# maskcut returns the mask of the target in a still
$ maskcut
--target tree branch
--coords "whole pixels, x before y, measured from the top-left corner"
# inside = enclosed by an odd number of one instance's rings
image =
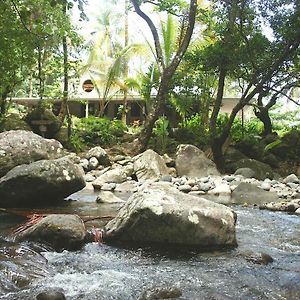
[[[160,42],[159,36],[156,28],[154,24],[150,18],[141,10],[137,0],[131,0],[132,3],[136,12],[139,16],[145,20],[148,25],[150,29],[154,40],[157,58],[161,71],[165,70],[165,61],[164,63],[162,48]]]

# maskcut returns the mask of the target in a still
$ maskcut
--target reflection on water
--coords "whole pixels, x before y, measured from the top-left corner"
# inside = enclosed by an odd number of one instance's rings
[[[237,231],[238,246],[235,250],[204,253],[186,252],[178,253],[146,249],[119,249],[105,245],[89,244],[79,251],[75,252],[66,251],[59,253],[48,251],[42,253],[48,263],[47,267],[43,258],[29,247],[12,243],[8,245],[2,244],[1,250],[0,279],[1,299],[33,299],[38,292],[50,289],[62,290],[69,299],[109,299],[136,300],[143,291],[157,286],[178,287],[183,291],[180,299],[214,299],[213,295],[221,295],[243,300],[252,299],[293,300],[300,299],[300,218],[292,215],[257,210],[249,208],[233,207],[238,216]],[[89,213],[102,214],[115,214],[117,208],[86,201],[85,204],[74,202],[70,204],[76,212],[86,213],[86,203],[92,203]],[[249,253],[267,253],[274,258],[274,263],[267,265],[256,264],[247,258]],[[15,273],[19,276],[16,281]]]

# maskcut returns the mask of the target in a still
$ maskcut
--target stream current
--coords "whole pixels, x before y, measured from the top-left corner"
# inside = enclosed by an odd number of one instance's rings
[[[10,240],[11,230],[24,219],[5,214],[0,215],[0,284],[0,299],[18,300],[34,299],[39,292],[50,290],[62,291],[67,299],[102,300],[116,299],[125,300],[137,300],[144,291],[159,287],[178,287],[182,292],[180,299],[192,300],[211,299],[224,299],[249,300],[253,299],[300,300],[300,217],[277,212],[234,206],[238,219],[236,230],[238,245],[235,249],[202,253],[190,251],[167,251],[148,249],[125,249],[91,243],[76,252],[65,251],[57,253],[40,245],[28,243],[17,244]],[[94,195],[80,195],[78,201],[70,201],[61,207],[53,208],[52,212],[71,212],[82,215],[88,211],[90,215],[99,215],[116,214],[116,205],[96,204]],[[268,253],[275,261],[267,265],[256,263],[252,258],[260,253]]]

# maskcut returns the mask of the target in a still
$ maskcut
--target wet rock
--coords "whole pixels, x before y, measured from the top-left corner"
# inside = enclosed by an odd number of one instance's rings
[[[295,214],[299,215],[300,217],[300,208],[298,208],[295,212]]]
[[[3,207],[29,207],[32,205],[43,205],[52,204],[56,201],[61,200],[85,187],[84,173],[81,167],[72,163],[68,158],[61,158],[54,160],[42,160],[26,165],[17,166],[0,179],[0,205]]]
[[[293,199],[289,201],[283,201],[274,203],[274,202],[264,204],[259,207],[261,209],[265,209],[273,211],[279,211],[292,212],[296,212],[296,210],[300,208],[300,199]]]
[[[242,182],[234,189],[232,193],[232,197],[233,203],[240,204],[245,204],[245,203],[253,205],[261,205],[265,203],[272,202],[278,202],[279,200],[277,194],[273,192],[268,192],[260,188],[255,185],[250,183]]]
[[[246,255],[246,260],[256,264],[267,265],[273,262],[274,262],[274,260],[269,254],[265,253],[251,253],[250,255]]]
[[[86,232],[84,224],[82,220],[76,215],[53,214],[55,215],[49,215],[43,218],[37,223],[33,225],[24,231],[16,235],[16,239],[20,241],[25,240],[36,241],[44,243],[49,245],[58,251],[65,249],[72,250],[80,248],[83,245]]]
[[[215,293],[211,294],[211,295],[209,299],[212,300],[233,300],[235,299],[228,296],[218,293]]]
[[[45,292],[40,293],[36,296],[36,300],[66,300],[66,299],[64,295],[62,292],[54,291],[47,291]]]
[[[226,246],[236,246],[235,229],[236,214],[226,206],[180,192],[169,183],[159,182],[145,184],[141,186],[140,190],[132,195],[120,210],[116,218],[109,222],[105,228],[107,241],[111,243],[130,243],[136,245],[147,243],[163,245],[178,245],[192,247],[196,247],[200,249],[215,248]]]
[[[165,299],[173,299],[178,298],[182,296],[182,292],[179,288],[175,287],[156,287],[151,289],[150,289],[142,293],[138,299],[139,300],[146,300]]]
[[[107,153],[104,149],[99,146],[98,146],[91,149],[86,153],[85,158],[89,160],[90,158],[95,157],[98,161],[100,165],[106,166],[110,166],[111,164],[109,157]]]
[[[125,202],[125,201],[118,197],[113,194],[112,192],[108,191],[101,191],[97,197],[96,200],[97,203],[121,203]]]
[[[176,168],[178,176],[199,177],[210,175],[220,175],[214,163],[206,157],[203,151],[192,145],[183,144],[178,146],[178,149],[176,155]]]
[[[152,150],[150,149],[149,149],[134,158],[134,171],[138,180],[140,181],[149,180],[158,180],[162,176],[167,175],[169,174],[168,169],[163,158],[158,154]]]
[[[283,182],[287,184],[290,183],[299,184],[300,182],[298,177],[294,174],[291,174],[289,175],[285,178],[284,178]]]
[[[62,145],[58,141],[46,139],[30,131],[18,130],[13,130],[9,131],[0,133],[0,177],[5,175],[8,171],[19,165],[24,164],[28,164],[39,160],[48,159],[53,159],[61,157],[64,155]]]

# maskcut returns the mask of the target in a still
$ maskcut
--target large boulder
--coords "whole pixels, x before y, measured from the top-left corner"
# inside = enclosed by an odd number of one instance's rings
[[[17,240],[25,240],[36,241],[40,242],[45,243],[52,247],[58,251],[65,249],[73,250],[79,248],[83,245],[86,234],[85,226],[82,220],[76,215],[54,214],[53,215],[49,215],[43,218],[35,224],[17,234],[16,237]]]
[[[232,202],[236,204],[262,205],[262,204],[270,202],[276,202],[280,200],[275,192],[266,191],[258,187],[254,184],[243,182],[242,182],[233,190],[232,195]]]
[[[161,176],[169,174],[169,171],[163,158],[158,154],[149,148],[148,150],[147,150],[141,154],[133,158],[134,162],[134,173],[135,173],[138,180],[156,180],[160,178]]]
[[[234,163],[230,164],[230,169],[234,172],[239,169],[244,168],[249,168],[253,170],[254,172],[253,177],[259,180],[263,180],[267,178],[272,179],[273,179],[274,175],[273,171],[271,167],[265,163],[258,161],[254,159],[241,159]]]
[[[185,194],[180,192],[169,183],[162,182],[143,184],[140,190],[131,196],[120,210],[117,216],[106,225],[105,229],[107,241],[111,243],[128,243],[136,245],[151,244],[156,244],[166,246],[180,246],[195,247],[199,249],[209,249],[236,245],[235,229],[236,215],[231,209],[223,205],[212,202],[202,198]]]
[[[0,133],[0,177],[6,174],[10,170],[19,165],[24,164],[28,164],[38,160],[47,159],[54,159],[63,156],[63,147],[58,141],[46,139],[30,131],[18,130],[9,131]]]
[[[93,157],[95,157],[98,161],[100,165],[107,166],[111,165],[111,163],[109,157],[107,153],[102,147],[98,146],[92,148],[86,153],[85,158],[89,160]]]
[[[17,166],[0,179],[0,205],[3,207],[12,207],[50,204],[58,200],[63,199],[69,195],[81,189],[85,186],[84,175],[82,168],[76,165],[66,158],[62,158],[54,160],[43,160],[32,163],[28,165],[23,165]]]
[[[199,177],[204,177],[210,175],[220,175],[213,161],[212,161],[206,157],[203,151],[196,147],[192,145],[186,144],[178,145],[178,149],[176,155],[176,168],[178,176]]]

